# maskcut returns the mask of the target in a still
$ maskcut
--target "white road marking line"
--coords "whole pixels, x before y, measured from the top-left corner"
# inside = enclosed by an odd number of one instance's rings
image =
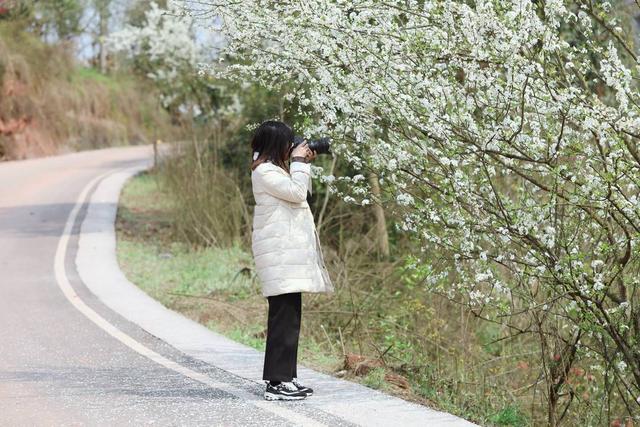
[[[58,244],[55,256],[54,267],[56,281],[60,289],[71,304],[89,319],[106,332],[136,352],[165,367],[216,389],[222,390],[241,399],[245,400],[259,408],[272,413],[296,424],[307,426],[326,426],[321,423],[287,408],[261,400],[256,396],[243,390],[224,383],[213,380],[207,375],[193,370],[163,356],[145,346],[110,323],[82,301],[82,300],[73,289],[66,274],[65,261],[69,239],[78,214],[91,188],[98,182],[109,174],[127,170],[123,169],[104,173],[90,181],[81,192],[67,220]]]

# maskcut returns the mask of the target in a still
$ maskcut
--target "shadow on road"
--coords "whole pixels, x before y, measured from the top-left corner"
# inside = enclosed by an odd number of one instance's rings
[[[10,382],[25,383],[36,382],[41,386],[47,384],[57,391],[65,390],[65,394],[82,395],[102,395],[106,394],[135,396],[150,398],[160,398],[173,397],[199,399],[239,400],[236,396],[210,387],[171,372],[161,367],[156,368],[128,368],[124,367],[102,368],[46,366],[41,366],[30,370],[0,371],[0,382]]]
[[[39,204],[19,206],[4,207],[0,207],[0,243],[3,239],[10,238],[29,238],[45,236],[60,236],[70,213],[74,206],[72,203],[56,203],[52,204]],[[110,212],[112,207],[118,203],[91,203],[95,208],[102,212]],[[97,229],[94,227],[85,228],[85,233],[104,232],[104,229]],[[78,234],[80,227],[75,226],[71,234],[74,235]],[[84,206],[81,215],[85,209]]]

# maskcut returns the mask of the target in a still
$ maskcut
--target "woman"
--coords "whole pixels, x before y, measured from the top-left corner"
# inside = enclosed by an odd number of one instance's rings
[[[314,392],[311,388],[303,386],[297,379],[297,351],[301,318],[301,292],[333,292],[333,286],[325,266],[312,214],[306,198],[311,185],[310,161],[317,155],[309,149],[306,141],[293,149],[294,133],[287,124],[277,121],[266,121],[257,128],[251,143],[254,154],[252,166],[252,187],[256,203],[253,220],[252,247],[257,273],[262,285],[262,294],[267,298],[269,307],[263,377],[267,383],[264,397],[268,400],[297,400],[306,398]],[[291,156],[291,165],[286,164]]]

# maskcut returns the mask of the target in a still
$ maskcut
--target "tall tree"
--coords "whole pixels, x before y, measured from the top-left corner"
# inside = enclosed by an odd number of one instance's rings
[[[65,40],[78,35],[82,32],[80,22],[86,6],[84,0],[41,0],[37,2],[23,1],[16,2],[15,8],[25,11],[29,10],[28,16],[42,37],[53,37],[54,39]]]
[[[107,73],[107,50],[104,44],[109,33],[109,20],[111,15],[110,10],[111,0],[93,0],[95,9],[96,9],[98,16],[98,27],[97,38],[99,49],[98,55],[100,72]]]
[[[161,8],[167,8],[166,0],[160,0],[156,1],[152,0],[136,0],[128,3],[125,13],[125,23],[131,25],[138,27],[143,26],[146,21],[146,13],[152,8],[151,4],[154,3]]]

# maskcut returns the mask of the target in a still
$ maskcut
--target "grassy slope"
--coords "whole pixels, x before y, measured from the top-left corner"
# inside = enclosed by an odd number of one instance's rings
[[[69,46],[45,44],[37,37],[26,31],[16,22],[0,21],[0,121],[5,125],[21,121],[28,123],[16,132],[0,132],[0,159],[17,159],[54,154],[60,152],[148,142],[160,134],[166,140],[177,134],[167,115],[159,106],[156,92],[148,83],[125,74],[104,75],[95,70],[78,64],[73,57]]]

